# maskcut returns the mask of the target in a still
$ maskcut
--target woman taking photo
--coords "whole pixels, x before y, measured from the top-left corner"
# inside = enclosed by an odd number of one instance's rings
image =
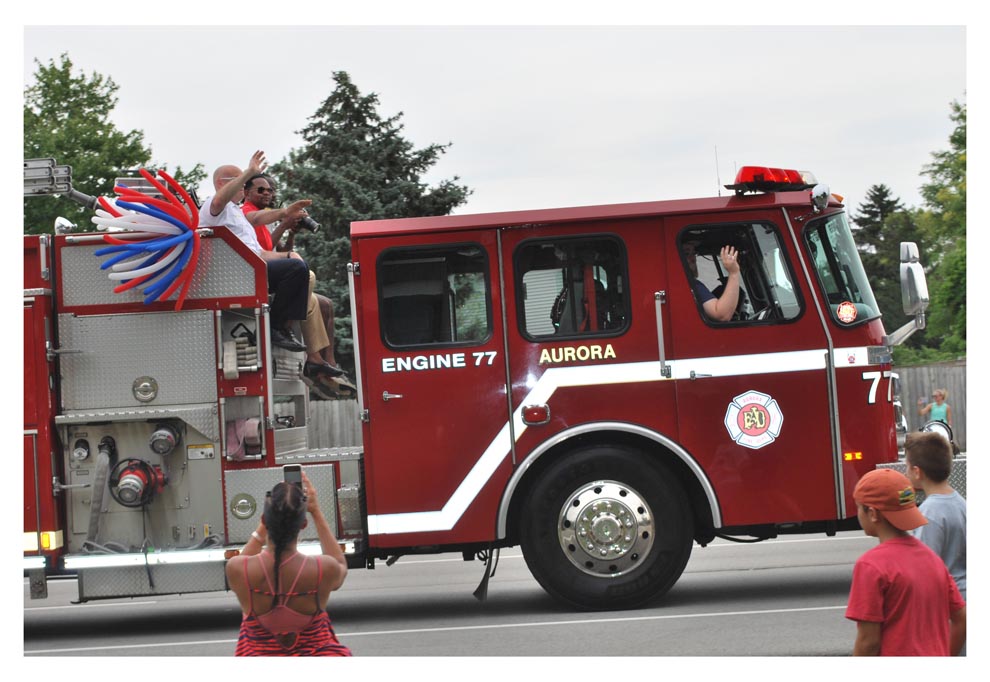
[[[346,559],[319,507],[315,488],[303,472],[303,487],[280,481],[267,495],[261,523],[239,555],[229,560],[226,567],[228,583],[237,596],[242,609],[243,616],[235,656],[351,656],[350,650],[338,642],[325,609],[330,593],[341,586],[347,574]],[[306,556],[296,552],[298,534],[307,524],[306,512],[313,516],[323,555]]]

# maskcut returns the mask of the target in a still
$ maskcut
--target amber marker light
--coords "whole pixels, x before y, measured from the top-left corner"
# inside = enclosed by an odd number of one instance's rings
[[[531,405],[522,407],[522,419],[525,424],[530,425],[541,425],[550,422],[550,413],[548,405]]]

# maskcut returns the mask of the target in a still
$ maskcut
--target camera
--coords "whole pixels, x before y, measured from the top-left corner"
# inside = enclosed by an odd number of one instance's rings
[[[298,220],[298,224],[300,228],[313,232],[319,231],[321,227],[320,223],[317,222],[308,216],[303,216]]]

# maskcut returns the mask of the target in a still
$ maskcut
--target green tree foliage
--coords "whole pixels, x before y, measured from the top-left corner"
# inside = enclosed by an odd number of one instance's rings
[[[967,111],[965,105],[953,101],[951,119],[956,125],[949,138],[949,150],[932,153],[933,162],[924,167],[923,174],[929,179],[921,188],[926,210],[919,222],[928,239],[927,253],[932,267],[929,282],[931,309],[926,337],[930,340],[930,345],[935,346],[951,357],[964,356],[966,348],[966,165]]]
[[[895,363],[905,365],[942,361],[966,355],[966,107],[953,101],[951,119],[957,125],[949,137],[949,150],[932,153],[933,161],[921,170],[928,179],[921,189],[925,207],[907,210],[885,185],[874,185],[868,192],[866,201],[858,207],[858,213],[852,220],[856,227],[854,233],[865,268],[871,279],[887,332],[891,333],[909,320],[902,312],[899,277],[899,242],[912,241],[918,243],[928,274],[928,283],[931,301],[926,329],[916,333],[894,351]]]
[[[402,112],[385,119],[378,112],[379,98],[375,93],[361,94],[346,72],[333,72],[334,89],[308,120],[308,125],[300,132],[305,144],[271,167],[271,172],[278,182],[280,199],[286,202],[302,198],[314,200],[308,213],[323,226],[319,232],[301,233],[296,242],[317,277],[317,289],[332,299],[334,303],[338,361],[352,371],[353,354],[346,266],[350,259],[349,226],[354,221],[448,214],[467,199],[471,189],[457,183],[457,175],[429,187],[422,176],[433,167],[450,145],[431,144],[419,150],[403,136]]]
[[[111,78],[94,72],[89,75],[73,72],[73,63],[64,52],[57,61],[52,58],[46,65],[36,60],[35,82],[24,89],[24,158],[54,158],[57,164],[72,166],[72,188],[92,196],[113,194],[113,180],[148,164],[152,156],[140,130],[121,131],[111,122],[111,115],[118,101],[116,95],[119,87]],[[77,225],[80,231],[92,231],[91,211],[63,196],[24,197],[25,233],[44,233],[52,231],[55,217],[62,215]],[[176,168],[173,177],[187,187],[197,185],[205,176],[202,165],[198,164],[189,172]]]
[[[908,320],[903,312],[899,282],[899,245],[901,241],[917,241],[917,229],[910,214],[906,211],[900,199],[894,197],[886,184],[873,185],[868,191],[866,200],[857,209],[858,213],[851,219],[854,224],[854,235],[864,267],[871,279],[875,294],[888,334]]]

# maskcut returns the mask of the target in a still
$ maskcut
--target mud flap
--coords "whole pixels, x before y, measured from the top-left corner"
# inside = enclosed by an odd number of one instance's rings
[[[48,597],[47,582],[44,568],[32,569],[27,571],[30,588],[30,599],[45,599]]]
[[[487,601],[488,585],[490,577],[494,576],[495,570],[497,566],[499,553],[500,550],[490,547],[485,554],[485,573],[478,587],[473,593],[473,596],[480,601]]]

